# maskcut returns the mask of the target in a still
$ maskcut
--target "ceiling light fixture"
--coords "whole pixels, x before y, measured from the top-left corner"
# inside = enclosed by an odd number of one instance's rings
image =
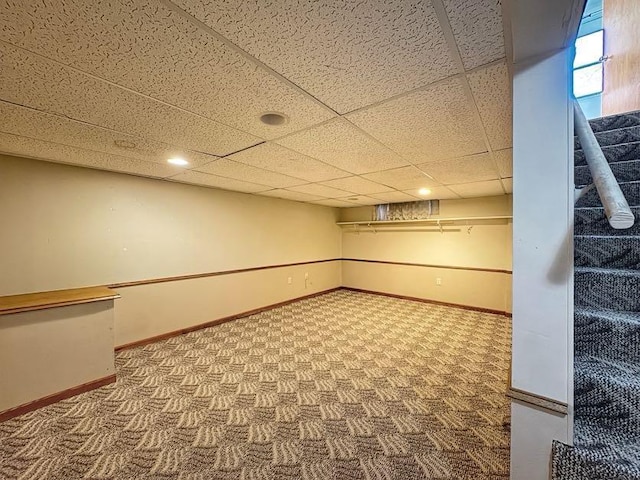
[[[120,139],[116,139],[115,141],[114,139],[114,144],[118,147],[125,149],[132,149],[136,148],[136,144],[133,142],[126,140]]]
[[[266,112],[260,116],[260,121],[265,124],[271,126],[279,126],[284,124],[288,122],[288,117],[282,113],[276,112]]]
[[[427,188],[420,188],[418,192],[421,195],[425,196],[430,194],[431,192],[431,190]]]
[[[189,164],[190,163],[186,160],[182,158],[178,157],[168,158],[168,163],[179,166],[185,166]]]

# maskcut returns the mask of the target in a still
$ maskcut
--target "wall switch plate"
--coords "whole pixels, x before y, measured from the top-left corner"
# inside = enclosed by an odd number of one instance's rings
[[[442,284],[442,280],[439,276],[437,279],[436,277],[436,284],[437,286],[441,286]]]

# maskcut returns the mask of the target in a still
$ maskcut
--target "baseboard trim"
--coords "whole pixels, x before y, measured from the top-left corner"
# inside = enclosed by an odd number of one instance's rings
[[[108,385],[116,381],[116,375],[114,374],[91,381],[65,390],[36,400],[2,412],[0,412],[0,423],[10,419],[30,412],[63,400],[95,389],[104,386]]]
[[[342,289],[358,292],[378,295],[401,299],[408,300],[437,305],[451,307],[500,315],[507,317],[511,317],[512,313],[504,311],[468,305],[445,302],[435,300],[390,293],[351,287],[344,287],[343,285]]]
[[[513,399],[547,410],[563,415],[568,415],[568,404],[558,401],[509,386],[507,390],[507,396]]]
[[[204,323],[180,329],[162,334],[115,347],[116,352],[121,350],[138,347],[177,336],[236,320],[240,318],[260,313],[280,307],[288,305],[297,301],[315,297],[339,290],[343,287],[333,288],[295,298],[274,304],[243,312]]]

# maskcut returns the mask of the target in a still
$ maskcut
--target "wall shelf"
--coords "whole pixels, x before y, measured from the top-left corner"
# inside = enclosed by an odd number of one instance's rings
[[[447,223],[466,222],[469,224],[474,221],[484,221],[505,220],[509,220],[513,218],[511,215],[505,215],[503,216],[480,216],[458,217],[448,217],[413,220],[400,220],[378,221],[356,221],[336,222],[337,225],[344,226],[373,226],[396,225],[402,224],[403,225],[412,224],[421,225],[438,225]]]

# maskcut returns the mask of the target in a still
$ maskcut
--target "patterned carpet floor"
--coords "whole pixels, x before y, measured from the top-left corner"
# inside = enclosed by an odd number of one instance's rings
[[[121,351],[116,355],[117,382],[0,424],[0,479],[168,479],[191,480],[220,479],[381,479],[464,479],[483,480],[504,479],[509,477],[509,402],[505,395],[510,348],[510,322],[506,317],[342,290],[142,347]]]

